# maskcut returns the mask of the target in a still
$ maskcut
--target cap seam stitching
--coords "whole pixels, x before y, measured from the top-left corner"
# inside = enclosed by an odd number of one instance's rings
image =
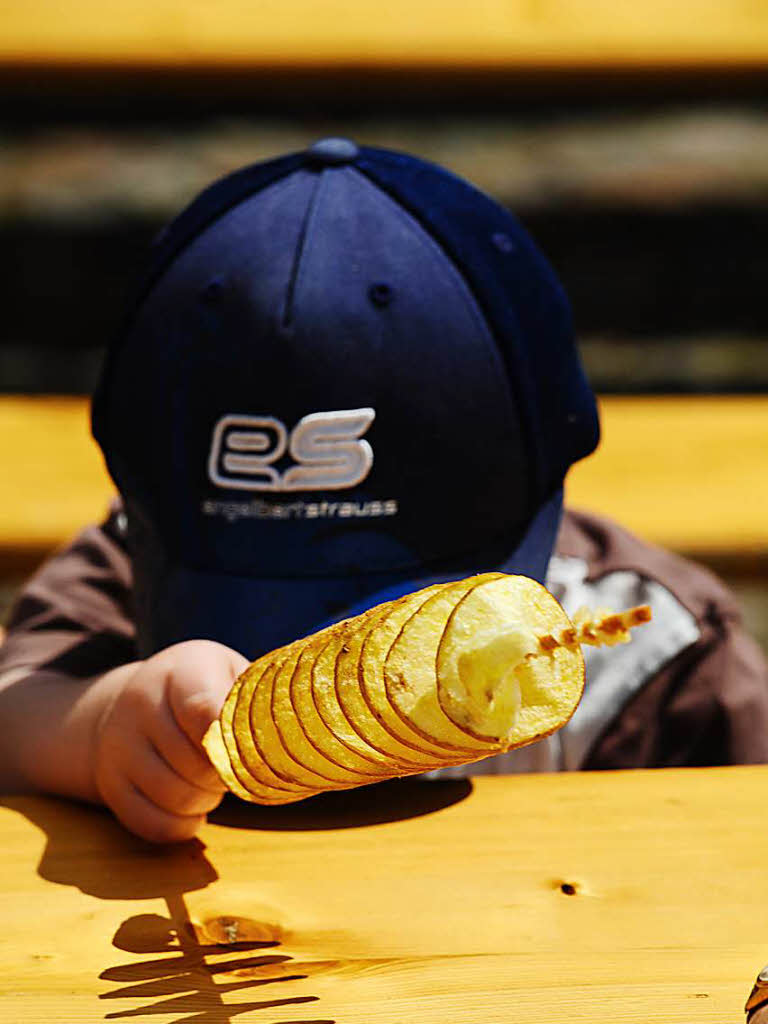
[[[292,327],[296,295],[301,277],[310,231],[310,226],[319,204],[319,197],[326,171],[318,175],[309,198],[300,229],[293,260],[280,322],[283,329]]]
[[[483,350],[492,371],[503,376],[505,388],[512,412],[516,410],[506,366],[487,322],[481,311],[480,305],[474,291],[457,266],[455,260],[439,239],[432,234],[418,216],[390,193],[358,169],[352,168],[353,173],[362,178],[366,185],[375,187],[384,194],[391,203],[394,211],[402,223],[412,229],[412,221],[420,228],[423,241],[428,245],[434,247],[446,261],[449,271],[461,289],[465,304],[484,341]]]
[[[486,314],[486,308],[463,264],[433,227],[424,220],[419,210],[415,208],[405,199],[356,163],[355,170],[370,183],[390,198],[394,205],[407,212],[445,256],[463,283],[466,290],[475,302],[475,314],[480,313],[483,319],[486,331],[493,338],[491,327],[492,319]],[[529,515],[533,515],[541,503],[540,494],[542,482],[537,464],[537,448],[533,438],[534,428],[532,422],[527,422],[535,414],[523,397],[523,388],[513,386],[510,361],[504,356],[494,338],[493,349],[504,377],[513,408],[518,411],[518,419],[522,427],[521,435],[524,441],[523,448],[526,457],[529,476],[533,485],[530,505],[528,509]],[[518,353],[517,368],[521,373],[527,372],[521,353],[520,333],[519,328],[513,340]],[[373,153],[380,158],[385,155],[385,151],[374,149]],[[513,313],[517,321],[517,314],[512,306]]]

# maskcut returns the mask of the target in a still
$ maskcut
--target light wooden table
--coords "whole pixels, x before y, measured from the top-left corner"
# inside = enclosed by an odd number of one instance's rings
[[[236,1019],[263,1024],[545,1024],[550,1021],[598,1024],[691,1024],[739,1022],[754,976],[768,958],[768,877],[765,817],[768,767],[489,778],[452,783],[409,782],[272,811],[235,803],[204,829],[201,841],[159,850],[132,838],[101,811],[54,800],[13,797],[0,801],[0,836],[3,852],[0,1018],[12,1022],[90,1022],[121,1019],[170,1024],[218,1024]]]

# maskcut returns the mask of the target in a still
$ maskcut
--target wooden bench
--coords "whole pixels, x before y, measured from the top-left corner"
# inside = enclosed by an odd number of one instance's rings
[[[211,68],[315,68],[344,66],[361,68],[474,69],[536,68],[759,67],[768,55],[768,20],[760,3],[735,4],[732,0],[698,0],[693,5],[656,0],[633,3],[610,0],[488,0],[478,6],[455,0],[440,4],[415,4],[410,0],[391,0],[384,6],[358,0],[298,0],[292,3],[255,4],[234,0],[195,4],[178,0],[113,0],[107,11],[99,0],[76,0],[63,6],[58,0],[31,0],[5,6],[0,44],[0,64],[26,66],[58,64],[67,67],[161,67],[181,72]]]
[[[603,441],[597,453],[571,470],[567,490],[569,504],[609,514],[646,539],[705,560],[730,559],[754,566],[768,551],[768,396],[719,397],[612,397],[602,399]],[[0,572],[30,567],[82,527],[102,516],[114,490],[104,468],[100,452],[89,434],[87,400],[73,397],[4,397],[0,398],[0,435],[5,439],[0,494]]]

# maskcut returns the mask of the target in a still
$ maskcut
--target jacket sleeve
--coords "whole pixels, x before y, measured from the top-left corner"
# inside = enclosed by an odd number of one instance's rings
[[[132,608],[132,577],[129,559],[122,540],[122,515],[119,505],[115,505],[104,523],[82,531],[70,545],[50,558],[23,587],[10,614],[4,641],[0,647],[0,677],[8,670],[26,667],[54,671],[71,678],[87,678],[136,659],[135,632]]]
[[[694,645],[683,651],[645,684],[606,728],[591,749],[582,767],[589,769],[718,765],[768,762],[768,665],[759,647],[743,629],[738,614],[713,602],[700,623],[701,637]]]

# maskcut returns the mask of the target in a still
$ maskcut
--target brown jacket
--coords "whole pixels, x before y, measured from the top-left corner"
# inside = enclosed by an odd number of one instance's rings
[[[768,667],[755,643],[744,633],[734,598],[717,579],[701,567],[646,544],[602,517],[568,510],[565,515],[546,583],[570,614],[580,606],[618,608],[648,602],[654,610],[653,622],[637,632],[631,645],[607,649],[586,648],[587,680],[584,697],[571,722],[556,734],[532,746],[470,766],[473,772],[591,769],[768,762]],[[120,510],[117,505],[105,523],[84,530],[71,545],[48,561],[25,586],[11,614],[7,636],[0,652],[0,673],[17,666],[42,667],[83,679],[135,658],[130,562],[122,539]],[[464,770],[451,768],[443,774],[454,775]]]

